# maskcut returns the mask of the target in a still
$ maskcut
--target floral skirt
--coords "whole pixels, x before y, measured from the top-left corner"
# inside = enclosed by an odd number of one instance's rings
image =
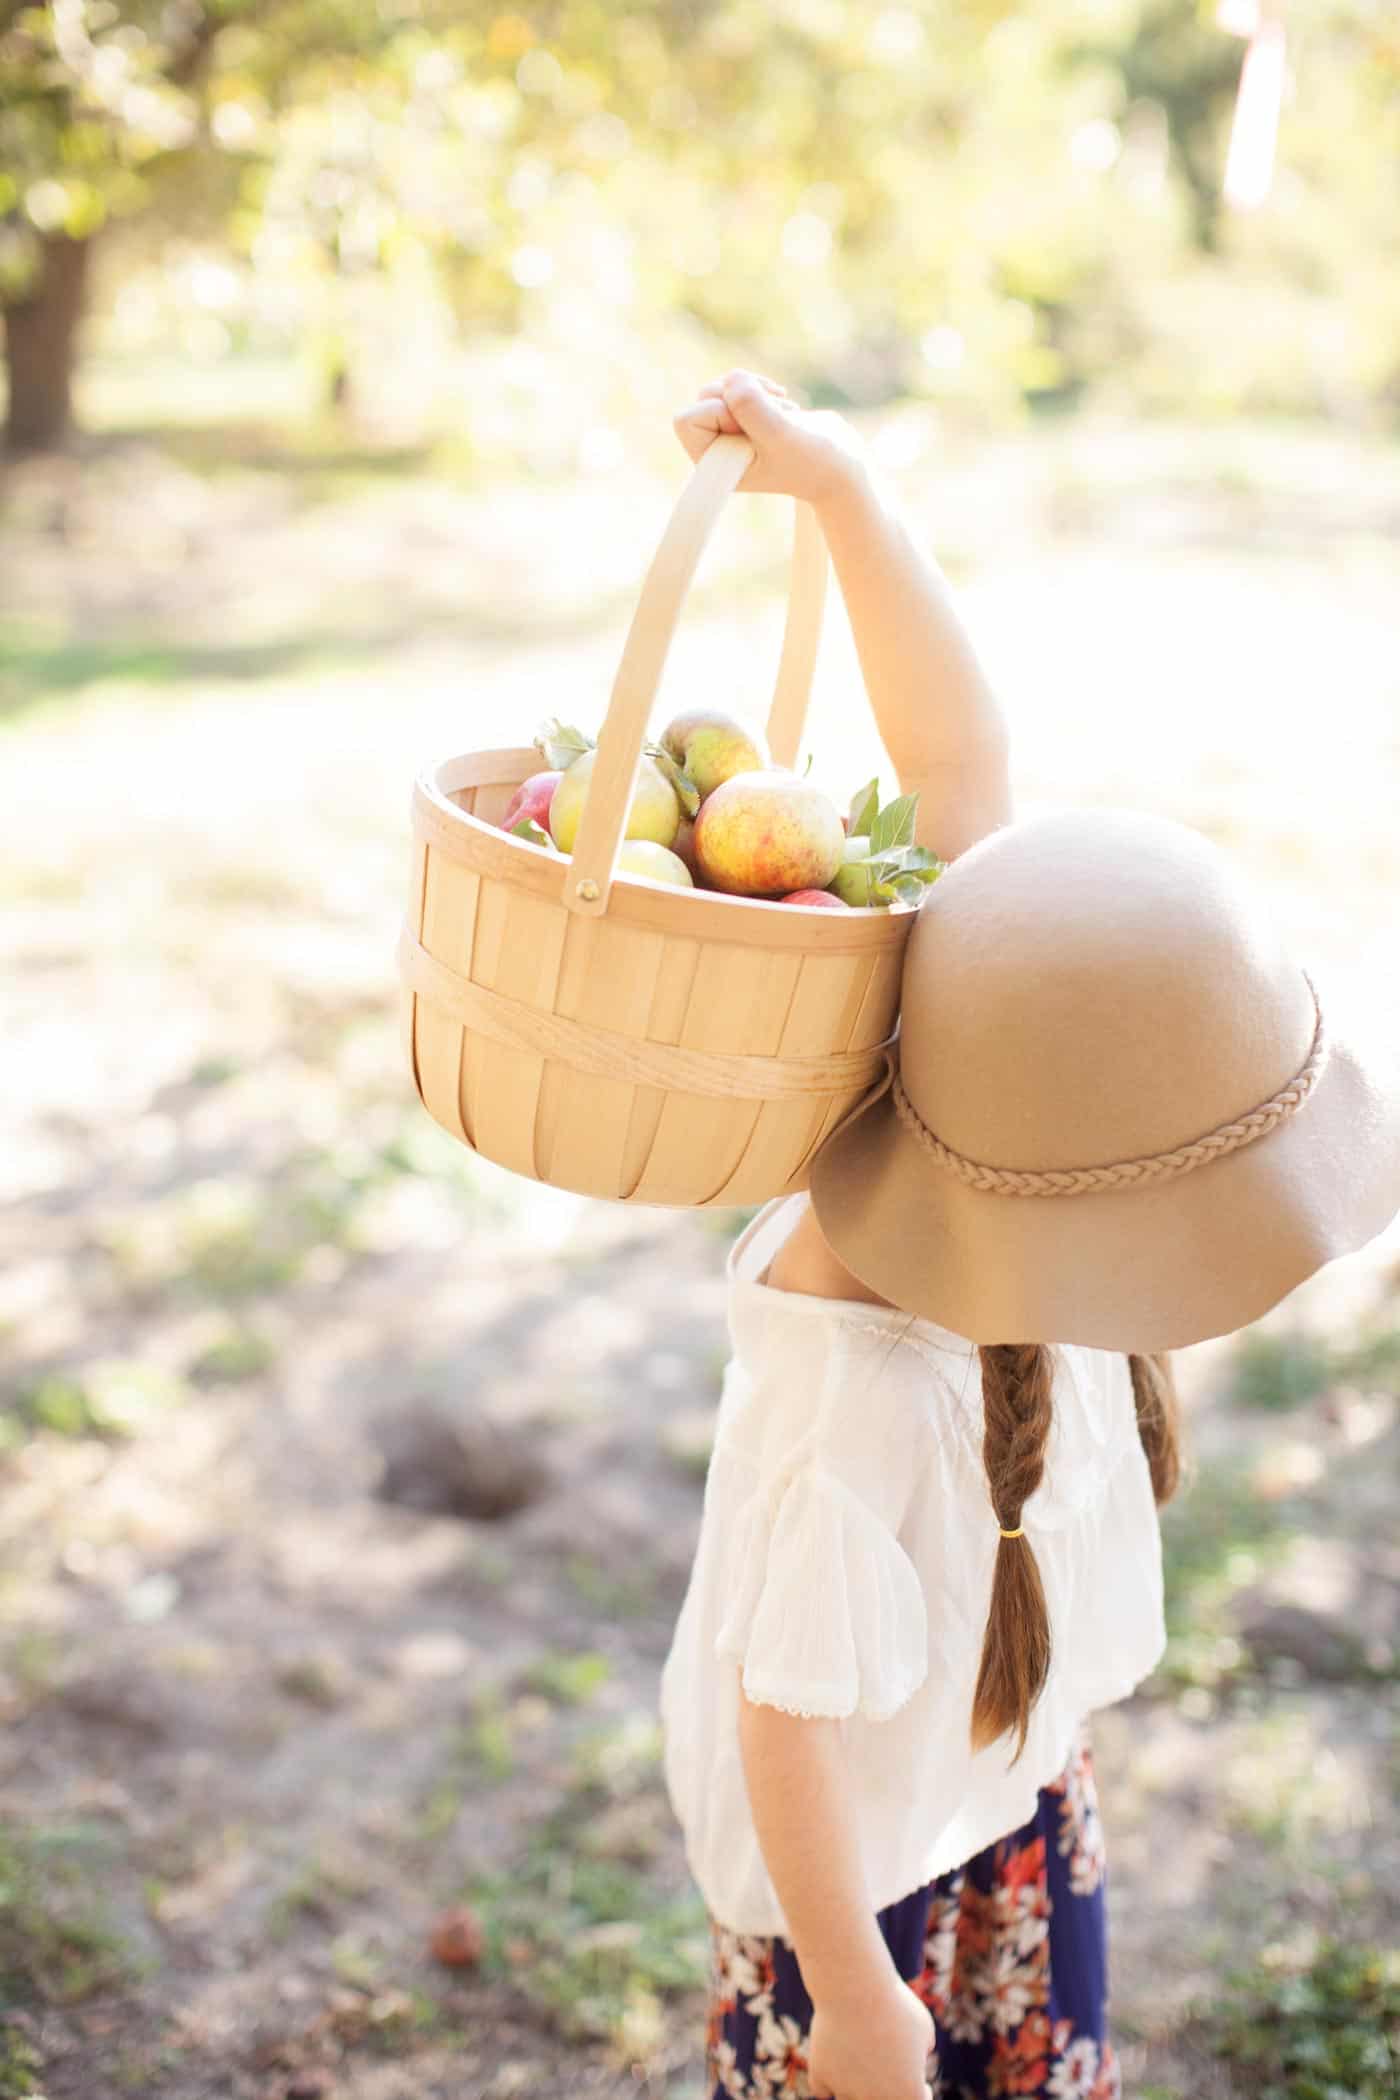
[[[1026,1824],[963,1865],[880,1912],[878,1922],[897,1968],[933,2012],[938,2040],[929,2079],[938,2100],[1002,2100],[1002,2096],[1040,2096],[1040,2100],[1121,2100],[1118,2063],[1105,2031],[1106,1963],[1103,1844],[1090,1750],[1079,1746],[1061,1778],[1040,1792],[1036,1813]],[[707,2056],[710,2100],[768,2100],[773,2094],[807,2100],[805,2050],[812,2010],[792,1948],[782,1939],[736,1934],[714,1924]]]

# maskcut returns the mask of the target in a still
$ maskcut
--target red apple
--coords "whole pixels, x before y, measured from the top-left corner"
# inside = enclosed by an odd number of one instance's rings
[[[500,829],[511,831],[516,824],[526,819],[533,820],[542,830],[549,831],[548,817],[551,799],[563,775],[561,771],[542,771],[530,776],[517,787],[501,820]]]
[[[808,888],[792,892],[780,899],[781,903],[826,909],[849,910],[843,900],[828,890]]]
[[[683,814],[680,826],[669,849],[679,857],[689,870],[693,881],[698,883],[702,876],[694,845],[694,821]]]
[[[485,1949],[485,1933],[481,1921],[473,1910],[466,1906],[460,1906],[440,1913],[433,1923],[430,1933],[430,1946],[434,1959],[448,1967],[472,1967],[479,1961]]]

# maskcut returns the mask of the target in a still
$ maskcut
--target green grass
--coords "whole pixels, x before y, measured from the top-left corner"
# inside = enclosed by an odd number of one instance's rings
[[[264,1924],[268,1938],[276,1943],[288,1939],[298,1923],[330,1924],[345,1905],[366,1895],[370,1883],[362,1873],[317,1854],[308,1859],[265,1909]]]
[[[592,1651],[568,1652],[547,1651],[535,1660],[525,1675],[525,1683],[533,1690],[561,1705],[575,1706],[587,1704],[610,1679],[613,1667],[606,1656]]]
[[[213,683],[249,683],[295,675],[308,677],[376,658],[401,640],[391,627],[363,635],[330,630],[241,643],[229,642],[194,645],[159,636],[81,640],[4,622],[0,627],[0,722],[112,686],[139,687],[145,696],[164,694],[176,698],[182,688]]]
[[[1215,1687],[1247,1664],[1247,1657],[1227,1625],[1227,1608],[1233,1596],[1286,1554],[1297,1527],[1297,1510],[1259,1497],[1243,1473],[1217,1464],[1193,1477],[1163,1512],[1162,1521],[1168,1648],[1158,1675],[1174,1685]]]
[[[1305,1332],[1283,1336],[1264,1332],[1247,1334],[1235,1351],[1231,1369],[1230,1396],[1236,1405],[1259,1411],[1290,1411],[1319,1397],[1332,1384],[1334,1352],[1321,1337]]]
[[[206,1385],[239,1383],[260,1376],[276,1359],[276,1347],[264,1337],[246,1327],[233,1328],[203,1349],[190,1365],[190,1376],[197,1384]]]
[[[42,1431],[66,1438],[131,1436],[187,1396],[188,1389],[181,1378],[159,1366],[128,1359],[106,1359],[85,1367],[80,1374],[55,1371],[19,1388],[6,1419],[10,1434],[0,1439],[0,1447],[22,1441],[24,1434]]]
[[[539,1836],[523,1867],[496,1881],[480,1883],[473,1893],[486,1930],[488,1966],[511,1974],[530,1999],[567,2037],[606,2040],[642,2048],[658,2029],[665,1999],[700,1988],[709,1947],[704,1910],[698,1894],[661,1891],[648,1877],[620,1863],[571,1852],[556,1826]]]
[[[26,1832],[0,1829],[0,1998],[69,2006],[129,1979],[137,1966],[91,1888],[93,1853],[101,1849],[105,1835],[83,1826],[64,1826]]]
[[[1233,1978],[1222,2002],[1199,2023],[1214,2055],[1230,2065],[1234,2091],[1244,2100],[1394,2100],[1400,2089],[1400,1948],[1350,1947],[1324,1942],[1303,1963],[1286,1961]]]
[[[39,2084],[43,2065],[39,2052],[29,2037],[0,2014],[0,2100],[44,2100]]]
[[[1254,1411],[1287,1412],[1309,1404],[1338,1384],[1394,1384],[1400,1380],[1400,1329],[1380,1329],[1341,1346],[1307,1330],[1291,1333],[1251,1332],[1241,1340],[1232,1357],[1228,1391],[1234,1404]]]
[[[583,1601],[607,1618],[638,1617],[648,1610],[654,1598],[655,1578],[651,1570],[639,1567],[621,1574],[590,1555],[574,1554],[568,1558],[564,1571],[568,1581]]]

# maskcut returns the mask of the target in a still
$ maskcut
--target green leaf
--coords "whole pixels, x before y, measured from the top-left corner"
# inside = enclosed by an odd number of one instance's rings
[[[809,752],[805,766],[803,767],[801,777],[805,779],[810,776],[814,761],[814,752]]]
[[[511,835],[537,846],[552,850],[553,842],[549,836],[533,819],[527,817],[522,819],[513,826]]]
[[[671,784],[686,816],[693,818],[697,815],[701,799],[696,784],[664,747],[656,744],[647,744],[644,750]]]
[[[920,905],[927,894],[929,883],[916,875],[901,874],[888,886],[892,899],[909,906],[916,907]]]
[[[595,748],[595,741],[577,728],[563,723],[556,717],[545,718],[538,728],[533,742],[551,769],[566,770],[585,752]]]
[[[891,857],[897,860],[901,871],[912,873],[926,871],[926,880],[935,880],[945,870],[945,864],[928,848],[916,845],[907,845]]]
[[[872,855],[912,844],[918,797],[910,795],[897,797],[878,812],[869,827]]]
[[[868,836],[879,811],[878,781],[878,777],[872,779],[853,797],[850,807],[849,836]]]

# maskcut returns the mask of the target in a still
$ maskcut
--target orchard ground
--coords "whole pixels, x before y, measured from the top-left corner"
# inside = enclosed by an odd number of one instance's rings
[[[554,2092],[698,2099],[703,1928],[660,1788],[656,1679],[683,1588],[724,1347],[721,1261],[737,1219],[612,1210],[518,1183],[454,1150],[411,1101],[397,1043],[392,956],[405,870],[407,783],[422,760],[525,737],[544,714],[597,723],[635,588],[684,466],[483,488],[444,462],[197,428],[98,442],[78,460],[12,470],[0,543],[6,918],[0,1632],[0,2095],[490,2100]],[[1172,1650],[1151,1686],[1096,1729],[1112,1871],[1116,2028],[1134,2100],[1392,2092],[1400,2040],[1400,1560],[1393,1519],[1400,1448],[1400,1247],[1394,1237],[1312,1286],[1252,1335],[1184,1358],[1198,1472],[1169,1523]],[[1316,433],[1077,427],[945,451],[908,411],[878,427],[882,452],[963,588],[967,614],[1014,715],[1022,806],[1129,801],[1190,820],[1237,851],[1338,989],[1367,1002],[1393,973],[1400,742],[1393,608],[1400,600],[1400,454]],[[703,572],[666,701],[762,704],[779,640],[781,507],[742,503]],[[840,607],[832,611],[808,743],[842,802],[879,761]],[[433,1916],[467,1900],[488,1929],[479,1969],[443,1970],[426,1947]]]

